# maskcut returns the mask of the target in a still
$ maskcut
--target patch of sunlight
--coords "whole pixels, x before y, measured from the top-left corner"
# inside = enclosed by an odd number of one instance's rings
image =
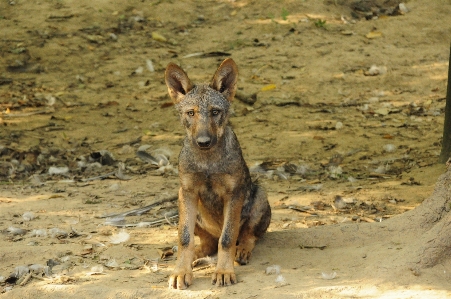
[[[318,135],[329,135],[336,134],[336,130],[330,130],[318,132],[311,130],[313,131],[285,131],[281,132],[283,136],[284,135],[289,135],[290,138],[296,137],[312,139],[313,138],[317,138]]]
[[[49,199],[49,195],[36,195],[32,196],[18,198],[16,197],[4,197],[0,196],[0,202],[15,203],[19,203],[27,202],[38,201],[46,199]]]
[[[431,290],[429,286],[409,286],[409,289],[402,288],[394,289],[389,289],[389,286],[380,285],[376,286],[368,285],[361,285],[357,286],[345,286],[323,287],[315,288],[307,291],[297,292],[293,295],[299,298],[305,298],[316,295],[321,298],[325,293],[331,298],[367,298],[390,299],[417,298],[450,298],[451,292],[443,290]]]
[[[430,79],[437,80],[446,80],[447,78],[447,76],[445,72],[443,74],[439,75],[433,75],[429,76]]]
[[[274,22],[278,24],[282,24],[287,25],[302,22],[308,23],[310,22],[313,24],[315,20],[322,20],[326,21],[326,24],[342,24],[343,22],[342,20],[332,17],[319,14],[289,14],[285,19],[278,17],[253,20],[247,20],[246,23],[253,24],[270,24]]]
[[[448,62],[435,62],[431,64],[417,65],[412,66],[413,69],[432,69],[443,68],[448,67]]]

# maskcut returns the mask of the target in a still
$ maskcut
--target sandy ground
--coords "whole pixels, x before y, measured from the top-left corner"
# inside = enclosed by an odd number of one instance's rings
[[[376,13],[370,21],[349,1],[128,1],[126,5],[110,1],[3,1],[0,5],[0,230],[0,298],[228,298],[427,298],[451,297],[449,282],[451,266],[445,263],[416,274],[398,253],[413,235],[389,231],[384,222],[397,223],[397,215],[413,209],[431,195],[438,176],[445,172],[445,166],[436,164],[441,147],[451,26],[449,1],[406,1],[408,12],[394,17]],[[208,81],[221,61],[231,56],[239,66],[239,93],[258,96],[253,106],[236,99],[231,121],[253,175],[267,190],[274,215],[267,235],[259,242],[249,265],[236,267],[239,283],[226,289],[210,286],[211,265],[195,269],[195,283],[186,291],[167,290],[167,279],[175,262],[174,256],[160,257],[176,244],[176,227],[172,218],[154,227],[136,227],[132,224],[167,218],[175,212],[176,201],[159,204],[145,214],[107,222],[103,215],[128,211],[174,196],[179,186],[175,168],[184,133],[169,99],[162,75],[169,61],[181,65],[195,82]],[[57,262],[49,276],[38,273],[19,285],[7,278],[20,266],[45,265],[50,259]],[[138,158],[135,151],[148,144],[147,153],[169,157],[169,166],[161,168]],[[130,237],[122,243],[112,244],[122,233]],[[121,221],[131,225],[122,230],[114,225]],[[88,178],[110,173],[105,180]],[[281,273],[265,274],[269,266]],[[119,174],[119,162],[125,167]]]

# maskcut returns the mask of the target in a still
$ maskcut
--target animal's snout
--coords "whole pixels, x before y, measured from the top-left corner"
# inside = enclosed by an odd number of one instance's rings
[[[211,138],[208,136],[200,136],[196,138],[197,145],[201,148],[204,149],[208,149],[211,145]]]

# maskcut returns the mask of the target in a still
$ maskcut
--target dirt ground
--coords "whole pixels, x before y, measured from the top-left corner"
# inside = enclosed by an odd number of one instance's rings
[[[383,240],[377,232],[389,233],[384,223],[396,223],[397,215],[413,209],[431,195],[438,177],[446,170],[437,162],[441,147],[451,29],[451,0],[409,1],[400,7],[396,1],[262,1],[168,1],[85,1],[59,0],[27,1],[1,1],[0,6],[0,230],[0,298],[240,298],[445,298],[451,296],[450,276],[451,264],[442,264],[419,273],[409,270],[408,261],[392,253],[403,249],[411,235],[397,232]],[[231,122],[254,178],[267,190],[274,215],[267,234],[258,244],[249,265],[236,267],[239,284],[221,289],[209,284],[214,265],[196,267],[194,284],[186,291],[167,290],[167,280],[176,260],[170,253],[177,236],[174,198],[178,188],[177,157],[184,134],[162,78],[168,62],[180,64],[195,82],[208,81],[222,60],[232,56],[239,68],[239,99],[235,100]],[[141,216],[101,218],[108,214],[129,211],[166,199]],[[32,265],[36,273],[16,279],[10,275]],[[355,232],[356,238],[339,241],[338,232]],[[52,273],[41,275],[48,262],[53,266]],[[149,163],[149,154],[158,160]],[[244,103],[253,96],[254,104]],[[359,237],[362,230],[370,234]]]

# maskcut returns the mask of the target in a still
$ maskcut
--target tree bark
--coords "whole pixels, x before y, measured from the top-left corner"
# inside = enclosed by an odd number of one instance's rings
[[[447,91],[446,99],[445,116],[444,127],[443,131],[442,146],[441,153],[439,159],[439,163],[445,163],[451,156],[451,45],[450,48],[450,55],[448,72]]]

